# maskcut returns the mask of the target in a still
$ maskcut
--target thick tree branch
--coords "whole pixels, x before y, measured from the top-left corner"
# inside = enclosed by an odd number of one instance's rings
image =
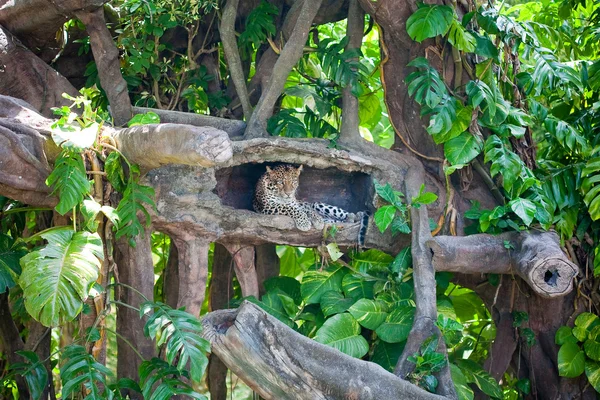
[[[308,37],[309,30],[323,0],[299,0],[302,4],[302,8],[290,37],[276,62],[266,90],[262,94],[251,118],[244,136],[248,139],[260,137],[267,135],[266,128],[267,120],[272,116],[274,107],[277,100],[282,93],[285,83],[290,72],[302,56],[304,46]]]
[[[53,115],[51,108],[66,105],[70,105],[70,101],[62,97],[63,92],[77,97],[78,92],[65,78],[49,66],[21,44],[21,42],[0,25],[0,95],[10,96],[21,99],[29,103],[37,110],[45,116]]]
[[[245,302],[236,310],[226,310],[209,313],[203,320],[203,336],[211,342],[212,353],[218,356],[232,371],[265,399],[290,400],[359,399],[363,400],[400,399],[443,399],[443,397],[429,393],[416,386],[398,378],[377,365],[348,356],[332,348],[316,342],[296,332],[251,303]]]
[[[427,244],[433,254],[433,265],[437,271],[446,271],[475,274],[480,273],[511,274],[518,274],[539,296],[551,298],[563,296],[571,292],[573,285],[573,279],[577,274],[579,270],[565,255],[560,248],[558,235],[553,232],[532,232],[509,232],[494,236],[483,234],[460,237],[441,236],[428,240]]]
[[[411,209],[412,239],[411,249],[413,262],[413,274],[416,308],[414,323],[403,352],[398,361],[394,373],[402,378],[406,378],[414,368],[414,364],[407,358],[418,352],[423,342],[434,334],[439,340],[437,350],[447,355],[445,344],[441,333],[436,324],[437,316],[435,271],[432,264],[431,253],[427,247],[427,242],[431,237],[427,208],[423,206],[418,208],[413,206]],[[425,179],[424,169],[419,167],[409,169],[404,184],[408,199],[418,196],[420,185]],[[439,379],[438,393],[449,398],[458,398],[451,378],[449,365],[446,355],[446,365],[439,374]]]
[[[221,36],[224,54],[226,58],[231,77],[243,109],[245,119],[249,121],[252,114],[252,107],[250,102],[238,47],[236,42],[235,29],[235,23],[239,0],[228,0],[223,10],[221,22],[219,29]]]
[[[352,86],[350,85],[343,89],[343,99],[342,122],[339,142],[343,144],[348,143],[353,143],[359,146],[363,140],[359,131],[359,107],[358,98],[352,94]],[[360,49],[363,37],[365,15],[357,0],[350,0],[347,28],[347,36],[349,40],[346,51]],[[356,58],[347,61],[358,60]]]
[[[117,127],[124,125],[132,118],[132,109],[126,82],[121,74],[120,65],[119,53],[112,39],[112,36],[106,25],[104,17],[104,9],[101,7],[91,11],[76,11],[75,14],[86,26],[87,31],[90,36],[90,42],[92,50],[96,63],[101,84],[107,95],[111,108],[111,114]]]

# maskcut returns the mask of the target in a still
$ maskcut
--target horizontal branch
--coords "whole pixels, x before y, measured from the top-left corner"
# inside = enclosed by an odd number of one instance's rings
[[[348,356],[332,348],[316,342],[296,332],[253,304],[244,301],[238,310],[223,310],[210,313],[203,318],[203,336],[211,342],[212,353],[216,354],[232,371],[265,399],[289,400],[350,399],[423,399],[444,399],[444,397],[429,393],[418,387],[391,374],[378,365]]]
[[[555,232],[532,232],[509,232],[495,236],[482,234],[460,237],[439,236],[432,239],[427,243],[433,254],[433,264],[436,270],[474,274],[492,273],[499,274],[518,274],[540,296],[551,298],[565,295],[573,289],[573,278],[578,274],[578,268],[565,256],[560,247],[558,237]]]

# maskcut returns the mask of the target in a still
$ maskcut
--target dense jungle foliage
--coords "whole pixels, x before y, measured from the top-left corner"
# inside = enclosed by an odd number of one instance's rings
[[[454,57],[455,79],[448,85],[439,62],[447,56],[435,50],[410,62],[413,71],[406,80],[411,97],[421,106],[421,116],[436,144],[443,145],[445,178],[468,188],[471,169],[488,167],[493,192],[502,205],[486,210],[475,202],[466,217],[472,221],[466,233],[496,233],[522,229],[556,230],[568,255],[582,270],[578,286],[586,311],[556,333],[559,375],[572,378],[585,374],[591,386],[600,392],[600,299],[598,292],[600,265],[600,3],[596,0],[548,0],[525,2],[477,3],[471,12],[460,16],[452,5],[421,5],[406,22],[406,30],[416,43],[432,38]],[[94,62],[87,65],[85,86],[71,107],[58,108],[53,140],[63,149],[47,182],[61,199],[54,212],[75,216],[59,227],[48,224],[52,210],[31,208],[7,198],[0,198],[0,296],[9,296],[12,317],[24,338],[31,318],[42,323],[51,337],[50,375],[32,348],[21,352],[25,362],[10,365],[2,353],[0,398],[18,398],[17,380],[23,378],[33,398],[38,399],[49,380],[59,398],[121,398],[121,389],[135,390],[152,399],[166,399],[177,393],[207,399],[205,374],[210,346],[200,335],[202,327],[196,316],[166,306],[163,296],[163,273],[168,262],[170,239],[160,232],[152,235],[155,282],[154,299],[145,299],[138,315],[146,320],[144,334],[156,342],[160,357],[143,361],[138,380],[116,379],[115,295],[120,283],[111,270],[102,287],[98,269],[114,237],[134,238],[150,220],[145,207],[155,207],[152,189],[140,183],[140,170],[117,151],[97,138],[100,127],[111,121]],[[249,299],[298,332],[352,356],[369,360],[392,372],[408,336],[415,309],[410,247],[393,256],[377,250],[339,249],[335,242],[336,227],[327,232],[332,243],[319,249],[277,246],[281,275],[264,282],[266,293],[259,299]],[[119,17],[111,28],[121,55],[121,68],[134,105],[240,118],[240,103],[233,103],[227,63],[219,46],[203,46],[193,54],[191,40],[208,40],[197,33],[201,22],[207,18],[215,31],[223,4],[216,0],[128,0],[109,3]],[[388,149],[401,140],[387,116],[381,67],[388,59],[378,26],[368,17],[361,50],[347,52],[346,20],[313,27],[302,58],[290,74],[275,114],[269,119],[268,130],[272,135],[328,139],[331,147],[336,147],[341,124],[341,91],[349,86],[359,102],[360,132],[364,138]],[[510,369],[499,383],[482,368],[497,332],[491,314],[476,293],[454,283],[450,273],[437,273],[438,325],[446,342],[453,379],[460,399],[473,399],[476,391],[491,398],[520,399],[531,393],[531,382]],[[250,13],[237,37],[242,60],[249,66],[249,79],[255,74],[255,58],[269,46],[279,50],[281,40],[275,36],[278,9],[265,0]],[[408,209],[431,203],[437,198],[423,189],[417,198],[408,199],[388,182],[375,182],[375,189],[381,201],[374,218],[377,228],[399,234],[411,233]],[[433,339],[411,358],[416,367],[409,380],[429,391],[436,392],[436,373],[445,363]],[[91,196],[92,178],[85,164],[89,151],[103,157],[105,177],[121,199],[114,209]],[[513,311],[514,328],[523,352],[537,343],[526,313]],[[82,56],[91,50],[80,21],[71,19],[62,30],[63,41],[76,40]],[[219,76],[194,61],[201,52],[219,53]],[[252,398],[250,390],[231,373],[232,399]],[[160,122],[156,113],[135,116],[130,125]],[[107,335],[106,366],[99,362],[97,344]],[[172,43],[173,32],[186,30],[190,43]],[[96,307],[98,318],[84,330],[81,321]],[[231,308],[243,300],[235,282]],[[85,301],[99,292],[105,295],[104,304]],[[488,276],[491,286],[498,285],[499,276]],[[431,228],[435,234],[440,228],[432,219]],[[207,297],[202,313],[210,311]]]

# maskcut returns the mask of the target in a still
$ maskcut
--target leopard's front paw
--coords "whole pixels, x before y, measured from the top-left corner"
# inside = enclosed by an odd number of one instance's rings
[[[313,219],[312,224],[315,229],[320,230],[324,228],[324,221],[321,219]]]
[[[303,221],[305,220],[299,221],[301,220],[296,220],[296,226],[299,230],[303,231],[307,231],[311,229],[311,224],[309,220]]]

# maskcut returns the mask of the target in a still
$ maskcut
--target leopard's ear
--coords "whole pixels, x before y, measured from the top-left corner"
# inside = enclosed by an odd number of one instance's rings
[[[266,166],[266,171],[267,173],[271,173],[272,171],[272,169],[268,166]]]
[[[297,174],[299,175],[302,171],[303,169],[303,165],[300,165],[297,170]]]

